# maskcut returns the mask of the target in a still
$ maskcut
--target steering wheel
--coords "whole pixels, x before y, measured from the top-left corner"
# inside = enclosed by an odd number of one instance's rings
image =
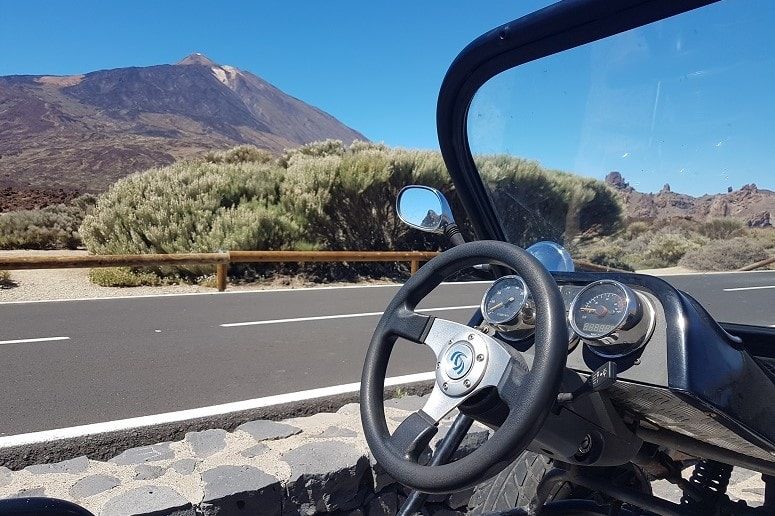
[[[500,472],[522,452],[536,435],[556,399],[567,354],[567,329],[563,300],[554,279],[532,255],[514,245],[497,241],[477,241],[460,245],[442,253],[427,263],[402,286],[384,312],[372,337],[363,368],[360,401],[362,423],[368,444],[377,462],[397,481],[422,492],[443,493],[464,489]],[[534,361],[530,370],[519,352],[482,332],[465,325],[415,312],[418,303],[449,276],[465,268],[482,263],[505,266],[523,278],[534,300],[536,316]],[[505,421],[484,444],[470,454],[450,464],[427,467],[418,463],[420,455],[437,431],[440,420],[470,397],[487,387],[494,387],[509,410]],[[428,346],[436,356],[436,382],[423,408],[407,417],[390,436],[385,419],[383,397],[387,365],[395,343],[399,337]]]

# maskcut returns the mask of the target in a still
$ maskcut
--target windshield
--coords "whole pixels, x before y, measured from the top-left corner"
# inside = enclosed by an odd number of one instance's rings
[[[775,144],[775,69],[770,37],[775,21],[775,4],[763,0],[744,2],[722,2],[510,69],[481,86],[471,106],[468,118],[468,135],[472,152],[507,239],[524,247],[542,239],[560,242],[570,250],[574,258],[629,271],[641,271],[665,277],[695,295],[722,321],[774,325],[775,272],[760,272],[775,267],[770,264],[746,274],[710,274],[740,269],[775,256],[775,233],[770,216],[775,215]]]

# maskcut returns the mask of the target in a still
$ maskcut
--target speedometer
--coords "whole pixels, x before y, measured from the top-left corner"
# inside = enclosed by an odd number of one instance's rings
[[[533,325],[533,311],[527,286],[521,277],[514,275],[507,275],[496,280],[484,294],[481,304],[481,311],[484,319],[498,330],[503,336],[521,339],[529,335],[532,331]]]
[[[601,280],[592,283],[579,292],[570,307],[570,322],[573,329],[581,338],[589,340],[601,339],[621,330],[628,330],[637,324],[642,317],[642,308],[637,294],[628,287],[616,281],[610,280]]]

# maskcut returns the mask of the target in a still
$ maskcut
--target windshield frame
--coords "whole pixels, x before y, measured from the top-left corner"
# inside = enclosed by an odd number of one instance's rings
[[[470,43],[454,60],[443,81],[437,105],[437,128],[441,153],[461,201],[478,239],[507,240],[473,159],[468,138],[468,113],[475,94],[490,79],[502,72],[532,61],[714,3],[720,0],[688,0],[681,2],[670,0],[566,0],[551,5],[489,31]]]

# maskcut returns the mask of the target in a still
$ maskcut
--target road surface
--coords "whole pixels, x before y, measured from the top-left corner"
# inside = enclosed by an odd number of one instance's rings
[[[0,303],[0,362],[4,368],[0,380],[0,435],[13,435],[195,408],[359,381],[364,353],[378,316],[398,289],[397,285],[307,289],[24,303]],[[775,325],[775,272],[689,276],[669,276],[664,279],[691,293],[715,315],[729,321]],[[435,315],[466,323],[488,283],[443,284],[419,306]],[[390,362],[389,377],[432,370],[433,354],[421,346],[399,343]]]

